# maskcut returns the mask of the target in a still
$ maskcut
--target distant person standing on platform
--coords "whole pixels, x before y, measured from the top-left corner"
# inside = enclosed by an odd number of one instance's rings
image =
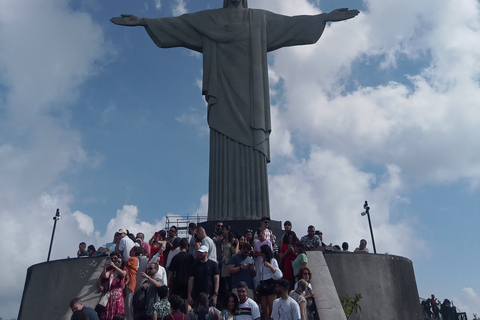
[[[208,253],[208,259],[209,259],[217,263],[217,259],[216,246],[212,239],[206,235],[206,230],[202,227],[198,227],[197,229],[196,236],[197,234],[197,239],[201,241],[201,245],[207,247]]]
[[[195,253],[196,235],[197,226],[195,223],[191,222],[188,227],[189,241],[189,246],[188,253],[191,254],[195,259]]]
[[[365,239],[361,239],[360,241],[360,245],[353,251],[356,253],[369,253],[369,249],[365,246],[367,246],[367,241]]]
[[[186,306],[188,302],[188,286],[190,270],[193,265],[195,261],[194,257],[189,253],[187,251],[189,246],[186,238],[182,238],[180,241],[180,252],[173,258],[169,268],[168,275],[168,285],[172,293],[172,294],[180,296],[184,301]]]
[[[321,240],[319,236],[315,234],[315,227],[312,225],[310,225],[307,230],[307,235],[306,235],[301,238],[301,242],[305,245],[305,250],[310,251],[320,246]]]
[[[126,230],[121,228],[118,232],[120,238],[119,242],[116,246],[115,251],[120,253],[122,257],[126,260],[131,257],[130,256],[130,251],[134,245],[134,242],[126,235],[128,235]]]
[[[189,277],[188,292],[188,303],[194,307],[198,304],[201,292],[207,293],[213,306],[215,306],[217,302],[219,286],[220,274],[216,261],[208,258],[208,248],[202,244],[198,251],[199,259],[192,266]]]
[[[284,222],[284,230],[285,232],[282,236],[280,240],[279,247],[281,247],[284,243],[288,242],[288,239],[285,239],[285,235],[290,231],[292,231],[292,225],[291,221],[288,220]]]
[[[349,244],[347,242],[343,242],[342,244],[342,248],[343,252],[349,252]]]
[[[271,218],[264,216],[266,217],[262,217],[260,223],[261,224],[260,228],[264,231],[265,237],[269,241],[273,239],[273,234],[271,230],[269,229],[270,219]],[[258,234],[257,232],[254,236],[254,241],[258,240]]]
[[[88,257],[89,255],[86,248],[87,248],[86,244],[85,242],[81,242],[79,245],[79,250],[77,252],[77,257],[79,258],[84,257]]]
[[[218,221],[215,226],[215,229],[211,237],[214,242],[216,246],[217,262],[219,264],[219,268],[221,268],[222,258],[222,254],[221,243],[223,239],[223,235],[222,230],[224,226],[224,224],[222,221]]]

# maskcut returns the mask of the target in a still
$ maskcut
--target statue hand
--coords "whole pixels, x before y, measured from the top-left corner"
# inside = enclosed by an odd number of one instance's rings
[[[143,19],[140,18],[132,14],[122,14],[121,17],[114,17],[110,19],[111,22],[118,25],[127,26],[143,26],[145,25]]]
[[[327,14],[326,21],[331,21],[333,22],[347,20],[353,18],[359,14],[359,10],[348,10],[348,8],[340,8],[342,9],[337,9]]]

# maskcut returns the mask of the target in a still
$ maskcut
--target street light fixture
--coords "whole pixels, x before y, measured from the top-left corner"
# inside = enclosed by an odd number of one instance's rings
[[[47,261],[47,263],[50,259],[51,251],[53,243],[54,235],[57,221],[61,218],[61,214],[58,208],[57,208],[55,216],[53,217],[54,223],[51,240],[48,254]]]
[[[376,253],[376,248],[374,239],[372,226],[371,223],[370,215],[369,210],[370,212],[370,206],[369,208],[368,203],[366,200],[363,206],[363,208],[366,210],[360,214],[363,216],[367,215],[368,217],[369,226],[372,240],[373,247],[374,249],[374,253]]]

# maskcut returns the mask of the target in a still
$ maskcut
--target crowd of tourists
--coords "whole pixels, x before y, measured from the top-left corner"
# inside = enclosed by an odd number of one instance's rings
[[[79,246],[78,257],[109,254],[97,283],[102,296],[99,303],[94,310],[84,306],[79,298],[71,301],[72,319],[109,320],[115,319],[142,320],[258,320],[316,320],[315,293],[310,282],[312,275],[305,252],[322,246],[331,250],[348,252],[348,243],[344,242],[341,246],[325,245],[322,240],[323,234],[312,225],[308,227],[307,234],[299,238],[293,230],[291,221],[285,221],[282,237],[278,240],[269,228],[270,218],[263,217],[257,230],[248,229],[240,233],[234,232],[231,226],[219,221],[209,236],[204,228],[190,222],[188,228],[188,237],[177,237],[177,229],[174,225],[167,230],[157,231],[147,242],[143,233],[132,234],[124,228],[115,233],[113,241],[96,251],[93,245],[87,246],[82,242]],[[369,253],[363,238],[355,252]]]
[[[437,319],[448,320],[458,320],[456,307],[452,304],[454,303],[448,299],[444,299],[442,303],[433,293],[430,298],[421,300],[422,311],[425,319],[432,319],[439,320]]]

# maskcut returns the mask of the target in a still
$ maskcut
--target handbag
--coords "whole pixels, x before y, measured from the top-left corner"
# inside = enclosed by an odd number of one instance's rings
[[[105,293],[102,297],[101,296],[99,303],[98,301],[98,305],[100,305],[104,307],[106,306],[110,297],[110,292]]]
[[[276,283],[274,279],[272,278],[271,278],[267,280],[262,280],[260,281],[259,290],[260,294],[265,295],[269,295],[275,292],[275,285]]]

